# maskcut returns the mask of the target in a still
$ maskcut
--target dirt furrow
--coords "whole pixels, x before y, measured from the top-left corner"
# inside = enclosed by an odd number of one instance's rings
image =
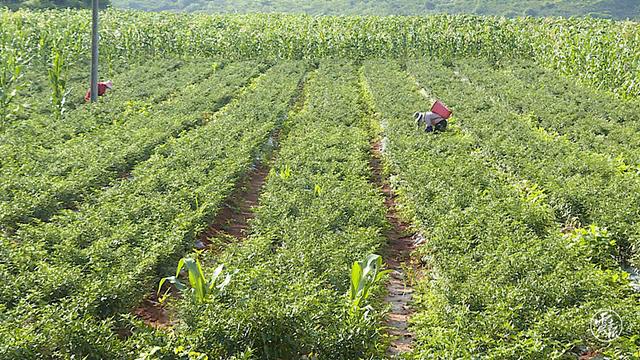
[[[207,229],[203,231],[194,245],[195,249],[206,251],[215,250],[215,246],[219,246],[220,238],[229,241],[240,241],[246,239],[250,233],[250,221],[255,217],[254,208],[258,206],[261,193],[277,153],[280,138],[286,131],[282,122],[273,132],[267,142],[261,150],[252,167],[243,178],[235,189],[223,204],[220,210]],[[155,291],[138,308],[134,310],[134,314],[149,326],[156,328],[167,328],[174,325],[171,315],[165,306],[159,300]],[[290,104],[290,112],[294,113],[300,110],[305,99],[304,94],[304,87],[310,75],[308,72],[299,83],[297,95],[292,98]],[[169,292],[171,297],[179,297],[178,292],[174,289]]]
[[[196,244],[196,249],[203,249],[211,245],[211,239],[218,237],[230,237],[240,240],[245,239],[249,233],[249,221],[255,217],[253,208],[258,205],[261,190],[269,173],[269,166],[259,162],[248,174],[243,184],[231,195],[207,230],[201,235],[200,239]]]
[[[211,240],[221,238],[240,241],[246,238],[249,233],[249,222],[254,216],[253,208],[258,205],[261,190],[269,173],[269,166],[258,162],[245,177],[243,181],[222,206],[220,211],[211,224],[201,235],[195,245],[195,249],[204,250],[210,249],[215,243]],[[155,292],[134,311],[135,315],[144,321],[148,326],[156,328],[167,328],[173,325],[170,314],[165,306],[159,300]],[[176,297],[180,295],[175,290],[170,292],[171,296]]]
[[[413,267],[410,256],[415,246],[415,236],[411,232],[409,225],[400,218],[397,210],[396,197],[389,183],[384,176],[382,162],[382,141],[377,141],[372,146],[371,166],[373,171],[374,181],[381,189],[385,197],[385,204],[387,208],[386,216],[391,226],[385,234],[388,240],[387,249],[384,257],[387,268],[393,271],[386,286],[388,293],[384,300],[392,306],[386,320],[389,335],[393,338],[387,353],[390,356],[395,356],[412,351],[413,336],[408,328],[408,321],[412,311],[410,306],[413,291],[407,271]]]

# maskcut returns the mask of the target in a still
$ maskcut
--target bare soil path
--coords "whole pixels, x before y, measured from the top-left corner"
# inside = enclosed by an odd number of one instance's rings
[[[391,310],[386,320],[388,332],[393,338],[387,353],[391,357],[412,351],[413,336],[408,329],[408,320],[412,312],[410,305],[413,291],[406,270],[412,267],[410,259],[410,255],[415,247],[414,237],[408,224],[402,221],[397,212],[396,196],[383,174],[381,142],[377,141],[372,146],[371,166],[373,171],[374,181],[382,190],[385,197],[385,204],[387,208],[387,219],[392,227],[386,233],[388,244],[385,256],[386,267],[392,271],[387,287],[388,293],[384,300],[391,305]]]
[[[210,244],[210,239],[220,236],[230,236],[238,240],[244,240],[249,234],[249,221],[255,217],[253,209],[258,205],[260,194],[269,173],[269,168],[266,164],[259,163],[250,172],[243,183],[234,192],[223,205],[221,210],[207,230],[202,234],[200,240],[201,244],[196,244],[196,247],[205,247]]]
[[[253,208],[258,205],[260,193],[269,173],[269,166],[259,163],[249,171],[241,183],[222,206],[220,211],[211,224],[196,243],[195,248],[203,250],[209,248],[214,237],[224,237],[243,241],[249,234],[249,222],[254,216]],[[160,302],[155,292],[133,312],[149,326],[156,328],[166,328],[172,326],[171,317],[166,308]],[[172,291],[171,296],[178,296],[177,292]]]
[[[260,194],[269,174],[270,168],[277,154],[280,138],[283,134],[283,128],[281,124],[273,132],[260,157],[223,204],[220,211],[209,226],[199,237],[194,247],[201,250],[211,249],[214,244],[213,238],[226,238],[232,241],[240,241],[246,239],[250,233],[250,220],[255,217],[254,209],[259,203]],[[168,310],[159,300],[155,291],[133,312],[137,317],[141,319],[149,326],[156,328],[167,328],[174,325]],[[310,75],[308,72],[298,85],[297,95],[292,98],[290,104],[291,113],[301,110],[305,100],[304,93],[304,87]],[[170,292],[171,296],[180,296],[175,290]]]

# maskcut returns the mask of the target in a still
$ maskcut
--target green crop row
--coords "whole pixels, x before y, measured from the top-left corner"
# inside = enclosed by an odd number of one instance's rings
[[[623,271],[604,267],[595,257],[590,240],[607,240],[605,232],[596,228],[586,230],[586,235],[578,231],[566,231],[558,221],[551,197],[544,181],[525,180],[500,157],[487,156],[497,144],[476,136],[470,124],[489,122],[495,137],[505,140],[515,135],[504,126],[508,119],[497,109],[491,107],[483,93],[460,85],[434,62],[421,62],[410,67],[431,84],[438,83],[435,93],[456,109],[455,118],[446,133],[427,134],[413,124],[412,112],[430,106],[419,94],[415,82],[395,62],[368,62],[365,66],[368,89],[379,113],[385,136],[384,156],[393,175],[404,214],[424,236],[425,240],[414,256],[421,260],[424,275],[417,283],[411,328],[416,336],[414,352],[409,356],[416,359],[459,358],[507,359],[575,358],[588,352],[601,353],[615,359],[628,359],[640,356],[640,326],[638,294],[633,292]],[[623,319],[623,328],[618,337],[609,343],[597,340],[591,330],[593,318],[602,310],[613,310]],[[501,148],[506,155],[512,152],[527,160],[516,144]],[[538,147],[528,150],[537,153],[545,150]]]
[[[179,321],[174,333],[163,331],[140,335],[138,343],[147,344],[146,353],[158,345],[154,358],[174,359],[174,348],[208,355],[210,359],[224,359],[249,349],[254,358],[289,359],[301,358],[338,359],[371,358],[383,354],[379,303],[364,318],[350,314],[348,293],[351,263],[381,249],[384,242],[382,232],[386,225],[383,197],[370,181],[371,173],[369,168],[370,146],[369,123],[363,113],[356,67],[348,63],[327,61],[321,62],[319,68],[306,83],[304,107],[293,112],[285,124],[284,137],[256,209],[256,217],[251,224],[251,236],[241,243],[226,244],[220,253],[209,253],[204,257],[211,268],[222,263],[227,271],[234,274],[224,293],[209,303],[196,304],[184,298],[177,303]]]
[[[0,187],[0,228],[11,231],[16,229],[19,223],[26,223],[34,219],[46,219],[62,208],[71,208],[88,193],[94,189],[107,185],[118,177],[126,175],[133,165],[149,157],[156,146],[209,119],[210,114],[226,104],[252,77],[256,76],[263,67],[255,62],[242,62],[228,65],[208,79],[182,88],[172,97],[155,106],[126,106],[114,121],[110,112],[96,113],[97,117],[104,116],[103,124],[110,121],[112,125],[103,127],[98,131],[76,137],[50,149],[33,150],[30,159],[22,159],[13,166],[6,164],[1,168],[3,181]],[[192,76],[191,69],[186,66],[188,78]],[[187,85],[191,80],[182,80]]]
[[[520,114],[533,114],[540,126],[553,133],[564,135],[587,151],[593,151],[618,158],[622,165],[627,164],[636,167],[640,164],[640,102],[622,101],[605,92],[584,88],[567,79],[559,77],[551,71],[544,69],[529,62],[516,62],[498,67],[492,67],[477,60],[461,60],[456,62],[459,76],[469,80],[475,85],[488,92],[492,98],[503,103],[510,109]]]
[[[22,122],[36,114],[40,114],[51,113],[51,86],[48,81],[47,76],[47,67],[42,67],[38,68],[25,65],[22,69],[21,76],[15,95],[8,110],[11,110],[12,116],[5,117],[0,125],[0,133],[13,124],[17,123],[18,120]],[[82,102],[78,101],[83,97],[88,87],[88,74],[85,68],[69,69],[65,77],[68,81],[67,90],[67,100],[65,106],[66,109],[73,109]]]
[[[640,32],[636,23],[594,19],[546,19],[524,18],[511,19],[465,15],[438,15],[423,17],[314,17],[302,15],[221,15],[148,13],[132,11],[109,10],[102,12],[101,53],[106,63],[158,56],[216,56],[239,59],[256,58],[299,59],[332,58],[401,58],[430,55],[447,57],[477,55],[496,61],[512,58],[534,59],[545,66],[624,96],[638,96],[640,92]],[[52,50],[61,52],[70,63],[86,57],[90,52],[90,36],[78,36],[90,32],[90,13],[86,11],[55,11],[41,12],[0,10],[0,44],[38,63],[51,64]]]
[[[23,87],[18,93],[14,102],[21,107],[17,112],[15,120],[5,122],[9,125],[16,124],[23,126],[36,126],[33,122],[33,117],[41,119],[40,115],[51,115],[52,111],[51,98],[51,85],[47,77],[47,67],[33,64],[26,67]],[[104,80],[113,80],[116,92],[122,94],[128,94],[132,99],[141,93],[143,89],[153,90],[155,89],[145,87],[145,83],[159,80],[167,73],[180,67],[184,63],[178,60],[173,59],[169,60],[159,60],[152,63],[136,64],[112,64],[118,67],[118,71],[106,71],[101,74]],[[89,87],[90,68],[84,63],[71,65],[61,74],[66,81],[66,88],[65,115],[84,104],[85,104],[84,96]],[[114,97],[114,91],[111,91],[111,98]],[[103,103],[107,98],[101,98]],[[159,85],[156,81],[155,86]],[[7,128],[11,126],[3,126]]]
[[[638,204],[640,200],[640,180],[635,169],[626,166],[614,157],[583,150],[565,137],[550,133],[538,125],[536,114],[518,114],[498,102],[493,101],[487,92],[466,81],[448,80],[454,78],[454,70],[435,62],[411,62],[410,69],[417,76],[420,83],[432,91],[434,95],[441,98],[459,110],[458,114],[464,118],[463,127],[468,135],[476,140],[481,152],[495,161],[501,167],[541,186],[549,197],[557,218],[568,227],[574,226],[576,222],[585,226],[592,224],[608,229],[617,246],[603,248],[600,258],[605,258],[610,255],[637,265],[640,260],[640,230],[637,225],[640,216]]]
[[[88,134],[103,127],[122,123],[123,117],[140,112],[148,112],[159,103],[167,99],[173,94],[179,94],[182,88],[190,84],[198,82],[213,73],[212,63],[207,61],[184,63],[177,61],[164,61],[159,64],[140,66],[124,73],[122,78],[114,78],[116,87],[94,105],[78,105],[76,109],[71,109],[58,120],[49,110],[41,114],[32,113],[6,127],[0,135],[0,150],[4,155],[0,162],[0,166],[16,166],[39,161],[37,156],[44,156],[55,147],[81,134]],[[84,103],[84,92],[79,99]]]
[[[305,71],[304,63],[284,63],[271,68],[236,100],[214,115],[207,115],[219,107],[217,92],[208,93],[203,87],[191,103],[185,100],[175,106],[195,109],[202,125],[163,145],[148,160],[137,165],[129,178],[122,180],[83,203],[77,211],[66,211],[46,223],[25,226],[12,238],[2,238],[0,271],[5,277],[0,292],[0,357],[7,359],[56,358],[131,359],[122,340],[130,317],[126,315],[152,291],[162,273],[193,245],[198,235],[216,215],[222,202],[233,190],[237,181],[249,170],[256,156],[286,112]]]

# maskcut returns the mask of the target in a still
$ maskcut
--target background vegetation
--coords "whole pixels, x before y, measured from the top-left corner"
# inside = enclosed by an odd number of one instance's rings
[[[181,56],[224,57],[230,59],[315,59],[328,57],[354,59],[387,57],[396,58],[420,57],[427,55],[449,58],[464,56],[480,56],[496,64],[512,58],[527,58],[600,88],[609,90],[623,96],[640,96],[640,33],[636,22],[595,19],[524,18],[512,19],[470,15],[436,15],[425,17],[315,17],[304,15],[226,15],[149,13],[138,11],[107,10],[102,14],[101,53],[108,65],[114,59],[128,60]],[[81,11],[19,12],[0,11],[0,46],[16,51],[20,57],[51,63],[52,48],[71,59],[90,54],[90,13]]]
[[[91,0],[0,0],[0,7],[5,6],[11,9],[23,8],[40,9],[65,8],[91,8]],[[111,0],[101,0],[100,3],[101,9],[111,5]]]
[[[640,2],[632,0],[525,0],[516,1],[490,0],[362,0],[357,1],[335,0],[324,1],[318,0],[302,1],[290,0],[251,1],[247,0],[113,0],[114,7],[159,11],[163,10],[176,11],[224,13],[280,12],[293,13],[304,13],[316,15],[418,15],[436,13],[470,13],[484,15],[502,15],[510,17],[521,16],[574,16],[591,15],[595,17],[622,19],[633,18],[637,19],[640,12]]]

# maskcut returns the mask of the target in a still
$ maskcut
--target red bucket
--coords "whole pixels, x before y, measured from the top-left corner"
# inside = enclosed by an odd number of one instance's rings
[[[442,102],[438,100],[433,105],[430,111],[440,116],[445,119],[447,119],[451,116],[452,112],[452,111],[445,106]]]

